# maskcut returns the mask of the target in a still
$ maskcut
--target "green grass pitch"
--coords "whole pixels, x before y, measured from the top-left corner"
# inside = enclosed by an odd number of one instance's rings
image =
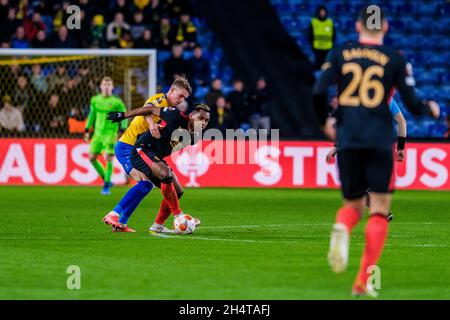
[[[183,209],[202,220],[202,225],[193,235],[170,238],[159,238],[148,234],[147,230],[157,211],[162,196],[156,188],[143,202],[128,223],[139,232],[132,234],[111,233],[109,228],[101,223],[101,219],[125,193],[126,187],[114,187],[112,196],[101,196],[97,187],[0,187],[0,207],[2,223],[0,238],[0,299],[351,299],[350,289],[358,267],[364,240],[365,217],[352,235],[349,268],[344,274],[337,276],[329,270],[326,259],[330,230],[336,211],[340,205],[340,193],[334,190],[238,189],[187,189],[181,201]],[[380,299],[450,299],[450,192],[400,191],[395,194],[393,205],[394,220],[390,225],[389,238],[379,265],[381,269]],[[81,270],[81,290],[68,290],[66,286],[67,275],[66,270],[69,265],[78,265]]]

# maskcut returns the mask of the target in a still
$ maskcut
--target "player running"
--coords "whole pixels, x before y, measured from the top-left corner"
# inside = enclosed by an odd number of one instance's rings
[[[160,138],[156,138],[149,132],[142,134],[138,139],[133,150],[131,158],[131,163],[134,168],[145,175],[145,178],[161,189],[163,197],[158,214],[154,222],[149,231],[156,233],[173,233],[163,225],[172,212],[175,217],[184,212],[180,209],[179,200],[183,192],[180,184],[175,174],[165,161],[164,158],[196,142],[196,138],[201,136],[201,130],[204,130],[208,124],[210,119],[210,108],[203,104],[197,104],[192,112],[187,116],[185,115],[176,108],[163,108],[147,107],[152,115],[160,118],[160,129],[161,134]],[[130,232],[130,228],[119,225],[113,224],[116,231]],[[116,118],[111,115],[112,121],[120,121],[120,118]],[[197,225],[201,224],[199,220],[195,218]]]
[[[113,119],[118,122],[130,117],[135,117],[131,122],[115,147],[115,153],[118,160],[121,164],[128,175],[138,183],[128,190],[128,191],[114,209],[104,217],[102,221],[107,224],[114,226],[116,231],[134,232],[135,231],[127,227],[128,220],[141,201],[152,190],[153,185],[143,173],[131,166],[131,155],[138,136],[150,130],[153,137],[157,139],[160,138],[159,128],[161,125],[161,119],[152,113],[153,108],[162,108],[175,106],[185,101],[192,92],[189,82],[183,78],[177,78],[172,84],[169,90],[166,94],[161,93],[151,96],[145,103],[143,107],[127,112],[116,112],[110,113],[109,118]],[[162,227],[158,231],[164,231]]]
[[[388,24],[381,10],[372,13],[370,6],[362,10],[356,23],[356,29],[359,34],[359,43],[346,45],[332,50],[322,68],[322,73],[314,87],[314,100],[321,124],[325,124],[327,113],[327,104],[326,89],[335,80],[337,84],[339,105],[337,112],[337,121],[338,165],[345,204],[338,210],[335,224],[332,229],[328,261],[333,271],[337,273],[345,271],[348,261],[349,237],[353,228],[359,221],[365,206],[365,190],[370,189],[370,213],[365,232],[365,246],[359,272],[353,285],[352,294],[357,295],[377,296],[376,292],[367,281],[369,277],[368,270],[369,266],[376,265],[382,251],[387,234],[388,222],[386,217],[389,213],[393,188],[393,144],[394,144],[392,115],[389,110],[388,103],[395,88],[398,90],[407,108],[414,114],[429,114],[438,119],[440,112],[439,107],[435,101],[422,101],[416,98],[414,90],[415,82],[412,72],[412,67],[398,51],[383,45],[383,38],[388,29]],[[375,24],[373,14],[378,14],[379,27]],[[328,132],[329,128],[324,127],[324,131]]]
[[[390,111],[397,124],[397,144],[395,153],[396,157],[396,161],[401,162],[404,160],[404,151],[406,139],[407,129],[407,125],[406,120],[403,115],[400,109],[394,99],[391,99],[389,106]],[[338,151],[337,144],[335,143],[334,147],[329,151],[326,157],[327,163],[331,163]],[[393,221],[393,215],[390,211],[387,217],[388,221]],[[369,207],[369,194],[370,190],[366,190],[367,196],[367,207]]]
[[[103,77],[100,86],[101,93],[91,98],[90,105],[90,111],[86,125],[84,138],[87,143],[90,139],[93,131],[92,139],[90,142],[89,157],[90,161],[97,172],[104,182],[104,185],[101,194],[106,195],[110,195],[110,189],[112,185],[111,178],[113,170],[114,146],[117,140],[118,131],[121,134],[126,128],[126,123],[118,124],[107,121],[107,113],[112,111],[119,112],[127,111],[123,102],[119,97],[112,95],[113,88],[113,80],[109,77]],[[103,152],[105,153],[104,157],[106,161],[106,168],[98,160],[98,156]]]

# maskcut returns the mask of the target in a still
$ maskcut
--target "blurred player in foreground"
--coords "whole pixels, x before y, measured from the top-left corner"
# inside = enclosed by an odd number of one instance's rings
[[[403,115],[400,109],[394,99],[391,99],[389,106],[390,111],[397,124],[397,144],[395,153],[396,161],[401,162],[404,160],[404,150],[406,141],[407,129],[407,125],[406,120]],[[338,150],[337,143],[328,153],[326,157],[327,163],[331,163],[334,159],[335,155],[337,154]],[[371,190],[367,190],[367,206],[370,207],[369,194]],[[390,211],[387,217],[389,221],[393,221],[393,215]]]
[[[407,108],[414,114],[421,115],[426,113],[438,119],[440,113],[439,106],[433,101],[422,101],[417,98],[414,90],[415,82],[411,66],[398,51],[383,45],[383,38],[388,29],[388,24],[380,8],[376,6],[363,7],[356,23],[356,29],[359,34],[359,43],[351,44],[336,48],[331,51],[322,67],[322,73],[314,87],[314,100],[320,123],[324,126],[324,132],[330,132],[330,123],[326,121],[327,113],[327,102],[326,91],[328,86],[336,82],[338,91],[337,129],[338,161],[342,192],[344,197],[344,205],[338,210],[336,220],[332,230],[328,260],[333,272],[340,273],[346,270],[348,261],[349,237],[354,226],[358,223],[365,208],[365,190],[370,189],[370,213],[365,232],[365,246],[361,261],[360,269],[352,288],[353,295],[365,295],[373,297],[379,295],[368,281],[370,267],[376,264],[382,252],[388,229],[387,215],[389,214],[393,187],[393,121],[388,105],[395,88],[398,90]]]
[[[99,175],[104,180],[104,185],[101,193],[108,196],[112,185],[111,178],[113,170],[114,146],[117,140],[117,135],[123,132],[126,128],[126,122],[122,123],[119,131],[119,125],[106,120],[107,113],[113,111],[118,112],[122,112],[126,111],[125,105],[121,99],[111,94],[114,88],[113,81],[110,77],[103,77],[100,84],[100,93],[90,99],[90,110],[85,129],[85,142],[89,141],[93,132],[92,140],[90,141],[89,158],[93,166]],[[105,152],[106,168],[99,162],[98,157],[103,152]]]
[[[156,138],[149,132],[142,134],[138,139],[133,150],[131,158],[131,163],[134,168],[145,175],[142,179],[145,181],[150,181],[161,189],[163,197],[158,214],[153,225],[150,227],[150,231],[156,233],[169,233],[173,232],[165,227],[164,223],[171,213],[176,216],[182,213],[179,203],[179,199],[182,193],[182,188],[175,174],[165,161],[164,158],[196,142],[196,138],[201,137],[201,131],[205,129],[209,122],[210,118],[210,108],[203,104],[197,104],[192,112],[187,116],[176,108],[167,107],[162,109],[149,106],[147,109],[154,116],[159,117],[161,126],[159,129],[161,133],[160,138]],[[113,227],[118,231],[130,232],[129,228],[113,224]],[[112,121],[120,121],[120,118],[116,118],[111,114]],[[195,219],[196,226],[200,224],[199,220]]]
[[[149,131],[155,139],[161,138],[159,129],[162,120],[151,111],[155,108],[162,108],[175,106],[185,101],[192,92],[189,82],[183,78],[176,78],[166,94],[161,93],[151,96],[146,102],[143,107],[127,112],[114,112],[109,114],[109,118],[118,122],[130,117],[135,117],[126,130],[115,147],[115,153],[118,160],[121,164],[128,175],[138,183],[128,190],[128,191],[114,209],[103,218],[103,222],[114,227],[114,231],[127,231],[131,232],[135,231],[127,227],[128,220],[141,201],[152,190],[153,185],[143,173],[132,167],[131,162],[131,155],[138,136]],[[162,226],[158,231],[163,231]]]

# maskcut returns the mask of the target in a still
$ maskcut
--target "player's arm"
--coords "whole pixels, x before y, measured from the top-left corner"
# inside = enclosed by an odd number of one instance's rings
[[[313,100],[314,106],[318,120],[322,130],[323,130],[328,137],[330,131],[328,127],[333,126],[333,121],[327,120],[329,112],[331,111],[328,102],[327,91],[329,86],[335,81],[337,64],[336,61],[336,50],[331,50],[328,55],[326,61],[321,68],[322,72],[320,75],[313,88]]]
[[[88,117],[85,128],[84,139],[87,142],[90,138],[91,132],[93,131],[92,129],[95,122],[96,116],[96,112],[95,107],[91,99],[90,110],[88,116]]]
[[[407,130],[407,125],[406,120],[401,112],[398,112],[394,117],[394,118],[397,123],[397,152],[396,150],[397,156],[397,161],[401,161],[400,162],[404,160],[404,152],[406,140]]]
[[[145,119],[149,125],[149,130],[152,136],[155,138],[159,139],[161,136],[160,134],[158,125],[155,123],[152,116],[145,116]]]
[[[398,125],[397,128],[397,136],[400,137],[406,138],[407,132],[407,125],[406,120],[401,112],[398,112],[394,117],[394,118]]]
[[[417,98],[415,91],[415,80],[413,76],[412,68],[411,64],[407,63],[405,58],[402,56],[400,56],[400,60],[395,75],[396,75],[395,82],[396,87],[400,94],[408,110],[412,113],[416,115],[423,115],[428,114],[435,118],[439,118],[440,112],[439,105],[434,101],[423,101]]]
[[[107,119],[112,121],[113,122],[119,122],[126,119],[127,118],[138,116],[149,116],[153,115],[155,116],[159,116],[160,112],[160,108],[156,107],[153,104],[149,103],[141,107],[134,110],[123,112],[109,112],[107,116]]]

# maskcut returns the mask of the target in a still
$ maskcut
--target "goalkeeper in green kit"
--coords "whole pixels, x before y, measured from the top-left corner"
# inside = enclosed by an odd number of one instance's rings
[[[122,100],[118,97],[112,95],[113,88],[113,80],[109,77],[103,77],[100,86],[101,93],[91,98],[90,107],[90,111],[86,125],[84,139],[88,143],[92,135],[90,143],[89,158],[96,171],[103,180],[104,184],[101,194],[106,195],[110,195],[110,188],[112,187],[111,178],[113,170],[114,148],[118,135],[124,132],[127,126],[127,122],[123,120],[120,124],[108,121],[106,117],[110,111],[125,112],[126,108]],[[104,168],[97,158],[103,152],[105,153],[104,157],[106,161],[106,167]]]

